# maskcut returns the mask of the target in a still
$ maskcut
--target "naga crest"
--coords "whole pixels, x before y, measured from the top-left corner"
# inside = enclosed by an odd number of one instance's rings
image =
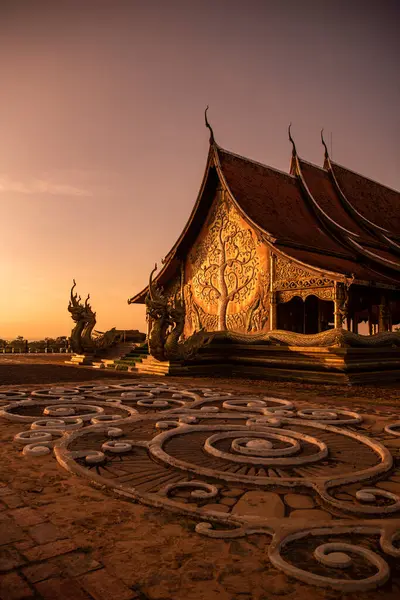
[[[89,303],[90,295],[89,293],[85,301],[84,308],[84,315],[87,321],[90,322],[94,321],[94,325],[96,322],[96,314],[92,309],[91,305]]]
[[[111,346],[122,338],[123,332],[114,328],[100,335],[92,335],[92,331],[96,323],[96,314],[89,303],[90,295],[89,293],[83,305],[81,300],[81,296],[74,292],[77,283],[73,279],[73,285],[71,289],[68,310],[71,314],[72,319],[76,324],[71,333],[71,347],[74,353],[82,354],[86,352],[91,353],[101,350],[105,350]]]
[[[73,285],[71,289],[68,310],[71,314],[72,319],[76,322],[80,321],[84,318],[85,306],[81,304],[81,296],[73,293],[76,286],[76,282],[73,278]]]
[[[153,282],[153,275],[157,268],[157,264],[150,274],[149,283],[149,292],[145,299],[147,314],[150,320],[150,329],[148,339],[149,351],[152,356],[159,360],[184,360],[194,355],[200,347],[209,342],[211,336],[204,331],[198,332],[185,341],[181,341],[185,322],[185,308],[183,288],[184,278],[182,265],[180,290],[175,293],[170,301],[162,289]]]
[[[168,301],[164,294],[163,289],[153,282],[153,274],[157,269],[157,265],[156,263],[154,269],[151,271],[149,279],[149,291],[146,297],[145,302],[147,310],[147,314],[153,319],[166,318],[167,316],[168,305]]]

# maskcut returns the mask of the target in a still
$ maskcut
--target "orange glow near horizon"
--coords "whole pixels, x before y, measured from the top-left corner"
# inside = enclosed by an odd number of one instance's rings
[[[300,155],[311,162],[324,163],[319,133],[323,126],[329,140],[333,131],[333,160],[396,189],[400,189],[398,109],[400,105],[398,3],[386,0],[369,7],[359,2],[326,4],[250,0],[245,4],[226,0],[194,2],[151,0],[147,3],[99,0],[21,3],[4,0],[0,7],[0,71],[2,75],[0,122],[0,196],[1,216],[0,257],[0,338],[11,339],[20,334],[31,340],[70,334],[73,324],[67,309],[73,277],[83,299],[90,291],[92,308],[98,313],[96,329],[104,331],[112,327],[145,331],[145,307],[127,304],[127,299],[145,287],[151,267],[170,251],[188,219],[200,187],[208,150],[208,132],[203,125],[204,106],[211,105],[208,115],[220,146],[288,172],[291,150],[287,137],[288,122],[293,122],[292,132]]]

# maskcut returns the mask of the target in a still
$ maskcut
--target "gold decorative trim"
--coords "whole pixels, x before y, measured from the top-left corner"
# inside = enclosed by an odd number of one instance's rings
[[[314,291],[317,288],[329,288],[334,286],[334,280],[317,273],[314,271],[308,270],[289,260],[280,256],[276,256],[275,263],[275,272],[274,281],[272,287],[274,291],[297,290],[313,288]],[[307,292],[305,296],[303,295],[300,297],[305,297],[311,293]],[[327,299],[334,299],[330,297]]]
[[[285,291],[281,291],[277,292],[278,302],[283,303],[287,302],[291,300],[295,297],[299,297],[304,301],[309,295],[314,295],[322,300],[330,301],[334,300],[334,287],[326,287],[324,288],[293,289]]]

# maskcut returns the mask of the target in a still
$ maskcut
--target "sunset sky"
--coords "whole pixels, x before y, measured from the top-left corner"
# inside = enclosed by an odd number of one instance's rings
[[[291,147],[286,134],[290,120],[300,156],[321,165],[324,159],[318,132],[324,127],[328,141],[332,132],[334,161],[400,190],[400,3],[396,0],[281,0],[142,0],[52,0],[0,0],[0,230],[0,337],[9,339],[20,334],[30,339],[70,334],[72,323],[67,307],[73,277],[82,296],[90,292],[99,330],[145,328],[144,306],[127,306],[127,299],[145,287],[150,269],[171,249],[192,210],[202,178],[208,150],[208,132],[204,126],[204,109],[207,104],[217,143],[226,148],[283,170],[289,169]]]

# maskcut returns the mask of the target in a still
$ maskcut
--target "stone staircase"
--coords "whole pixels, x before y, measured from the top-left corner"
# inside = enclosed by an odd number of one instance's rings
[[[101,358],[101,354],[96,356],[93,354],[88,353],[80,355],[76,354],[72,355],[70,359],[65,363],[86,366],[91,366],[98,369],[105,368],[107,363],[114,364],[114,362],[130,355],[131,352],[135,350],[136,343],[132,342],[121,342],[103,352],[106,358]]]
[[[132,349],[124,356],[114,359],[109,358],[95,361],[92,364],[93,368],[115,370],[138,374],[149,375],[157,375],[161,376],[170,375],[182,375],[187,373],[188,369],[179,362],[167,361],[161,362],[149,355],[147,345],[139,346]]]
[[[121,352],[118,356],[112,357],[109,356],[104,359],[98,359],[92,363],[93,368],[103,369],[104,368],[116,370],[130,371],[135,368],[136,363],[140,363],[149,356],[147,345],[138,346],[132,347],[132,343],[126,345],[125,352]]]

